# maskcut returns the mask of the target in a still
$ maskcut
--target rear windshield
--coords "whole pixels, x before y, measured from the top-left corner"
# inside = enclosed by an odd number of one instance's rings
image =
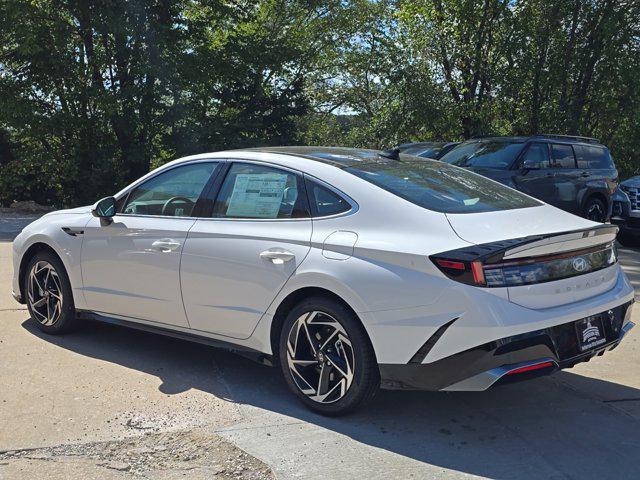
[[[366,163],[346,168],[345,170],[385,190],[426,209],[447,213],[473,213],[525,208],[542,205],[543,204],[517,191],[466,170],[436,161],[406,161]]]
[[[481,167],[503,169],[508,168],[513,162],[523,147],[523,143],[519,142],[501,141],[476,141],[461,144],[443,156],[441,161],[463,167]]]

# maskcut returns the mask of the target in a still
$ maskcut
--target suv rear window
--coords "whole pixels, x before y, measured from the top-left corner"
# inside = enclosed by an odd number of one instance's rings
[[[481,167],[502,169],[506,169],[511,165],[522,149],[524,143],[499,140],[495,141],[475,141],[461,144],[443,156],[440,160],[447,163],[462,167]]]
[[[587,169],[611,169],[615,168],[613,161],[608,150],[604,147],[583,145],[574,145],[574,148],[577,159],[578,168]]]
[[[534,207],[543,204],[519,192],[467,170],[435,161],[421,160],[423,161],[401,161],[368,163],[346,168],[345,170],[381,188],[423,208],[444,213],[474,213]]]

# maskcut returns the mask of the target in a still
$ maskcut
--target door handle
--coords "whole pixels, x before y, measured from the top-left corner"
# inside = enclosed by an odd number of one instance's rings
[[[295,254],[288,251],[282,250],[267,250],[260,253],[260,258],[270,260],[274,264],[282,264],[295,258]]]
[[[590,173],[586,172],[584,172],[580,175],[583,177],[589,177],[590,175]]]
[[[163,239],[152,242],[153,249],[158,250],[164,253],[167,253],[175,250],[180,247],[181,244],[171,239]]]

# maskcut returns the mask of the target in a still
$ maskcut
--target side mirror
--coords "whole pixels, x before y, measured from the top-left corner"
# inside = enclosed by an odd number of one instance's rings
[[[103,225],[111,223],[111,219],[116,213],[116,201],[114,197],[105,197],[94,204],[94,205],[91,211],[92,215],[101,219],[101,224]]]

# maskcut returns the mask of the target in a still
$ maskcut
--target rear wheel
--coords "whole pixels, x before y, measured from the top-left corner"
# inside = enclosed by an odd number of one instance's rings
[[[68,332],[77,326],[77,320],[70,283],[65,269],[59,258],[49,252],[42,251],[35,254],[28,263],[24,280],[24,291],[26,296],[27,306],[32,319],[36,322],[39,329],[47,333],[55,334]]]
[[[313,297],[302,302],[292,309],[285,321],[281,333],[279,345],[279,360],[286,382],[299,399],[309,408],[324,415],[335,416],[348,413],[373,398],[379,387],[379,372],[373,349],[363,327],[353,313],[341,303],[325,297]]]
[[[587,200],[584,210],[584,217],[592,221],[596,222],[603,223],[607,220],[606,209],[604,202],[597,198],[593,197]]]

